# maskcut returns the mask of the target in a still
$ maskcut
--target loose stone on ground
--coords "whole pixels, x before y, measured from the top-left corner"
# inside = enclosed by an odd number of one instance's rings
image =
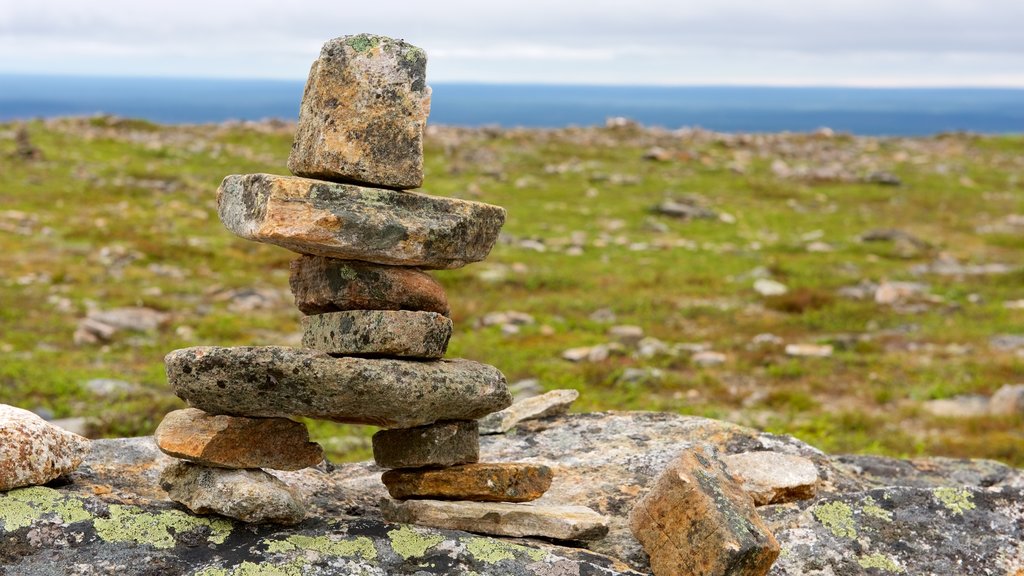
[[[579,396],[579,392],[571,389],[552,390],[542,395],[528,397],[514,402],[511,406],[503,410],[487,415],[480,420],[480,434],[494,434],[503,433],[515,427],[518,423],[526,420],[535,419],[564,414],[568,411],[572,404]]]
[[[89,452],[90,444],[88,439],[64,430],[47,422],[32,412],[0,403],[0,492],[20,487],[44,484],[76,469]]]
[[[478,463],[439,469],[409,470],[389,470],[383,474],[382,479],[392,497],[399,500],[417,498],[445,500],[464,500],[494,502],[528,502],[541,497],[550,487],[554,475],[548,466],[520,463]]]
[[[444,356],[452,331],[452,320],[435,312],[422,312],[382,310],[350,310],[302,317],[301,321],[303,332],[302,343],[304,347],[333,355],[376,356],[404,358],[437,359]]]
[[[757,506],[783,503],[813,498],[816,494],[819,478],[817,469],[812,461],[800,456],[769,451],[757,451],[730,455],[723,457],[728,472],[741,481],[743,490],[750,494]]]

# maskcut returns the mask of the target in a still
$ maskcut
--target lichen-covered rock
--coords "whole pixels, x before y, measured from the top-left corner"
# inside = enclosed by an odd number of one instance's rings
[[[754,509],[753,502],[736,479],[731,476],[711,445],[702,444],[686,450],[660,475],[651,488],[629,513],[630,528],[649,555],[652,572],[657,576],[765,576],[780,552],[779,544]]]
[[[192,406],[210,413],[258,417],[303,416],[340,422],[404,428],[418,426],[441,420],[470,420],[506,407],[512,402],[504,376],[494,367],[466,360],[424,361],[359,358],[335,358],[321,352],[283,347],[193,347],[174,351],[165,357],[168,380],[174,392]]]
[[[426,55],[424,51],[403,41],[375,35],[362,34],[334,39],[324,44],[319,57],[312,65],[302,101],[297,129],[287,167],[296,175],[327,180],[359,182],[377,186],[402,189],[420,187],[423,177],[422,137],[430,107],[430,89],[426,84]]]
[[[374,459],[378,466],[385,468],[415,468],[431,466],[449,466],[477,462],[479,457],[479,440],[478,425],[475,420],[462,420],[441,422],[412,428],[400,428],[379,431],[372,437],[372,443]]]
[[[510,407],[484,417],[480,421],[480,434],[496,434],[506,432],[524,420],[535,419],[564,414],[568,411],[572,404],[579,396],[579,392],[571,389],[560,389],[515,401]]]
[[[351,310],[302,317],[301,323],[303,331],[302,342],[304,347],[334,355],[349,356],[370,356],[427,359],[443,358],[452,332],[452,320],[435,312],[424,312],[381,310]]]
[[[551,486],[553,474],[548,466],[523,463],[475,463],[438,469],[390,470],[384,473],[381,479],[394,499],[413,499],[464,500],[490,502],[528,502],[541,497]]]
[[[239,469],[254,468],[267,468],[281,470],[296,470],[316,465],[323,460],[323,450],[318,444],[309,442],[308,430],[304,424],[284,418],[252,418],[222,415],[212,415],[197,409],[189,408],[168,413],[156,429],[155,440],[162,451],[171,456],[210,466]]]
[[[160,484],[172,500],[181,504],[197,514],[218,514],[250,523],[261,523],[298,524],[305,516],[307,507],[300,495],[286,484],[272,475],[259,469],[241,470],[209,467],[185,461],[179,461],[165,468],[160,478]]]
[[[387,265],[445,269],[454,269],[486,258],[497,238],[505,219],[505,210],[497,206],[464,200],[291,177],[262,174],[226,176],[218,191],[218,209],[221,221],[232,232],[245,239],[278,245],[296,252],[346,260],[358,260]]]
[[[449,317],[449,306],[446,293],[440,283],[427,273],[415,268],[381,265],[355,261],[340,260],[318,256],[304,255],[291,262],[289,282],[297,306],[302,313],[309,315],[348,310],[404,310],[434,312]]]
[[[491,535],[521,537],[536,537],[567,541],[597,540],[607,533],[607,522],[602,516],[589,508],[578,506],[549,506],[520,503],[421,500],[400,501],[385,499],[381,505],[384,518],[390,521],[439,528],[460,530]]]
[[[817,468],[809,459],[799,456],[768,451],[755,451],[725,456],[724,460],[729,473],[741,481],[743,489],[753,498],[755,505],[775,504],[813,498],[816,494],[819,480]]]
[[[20,487],[44,484],[74,470],[89,451],[89,440],[48,423],[34,413],[8,405],[0,404],[0,492]]]

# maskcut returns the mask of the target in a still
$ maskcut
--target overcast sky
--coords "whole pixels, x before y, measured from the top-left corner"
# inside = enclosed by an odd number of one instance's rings
[[[438,0],[395,2],[380,0],[239,1],[193,0],[0,0],[0,72],[303,79],[325,39],[366,31],[402,38],[428,51],[430,81],[688,85],[699,84],[914,86],[1024,86],[1024,0],[516,0],[509,2]]]

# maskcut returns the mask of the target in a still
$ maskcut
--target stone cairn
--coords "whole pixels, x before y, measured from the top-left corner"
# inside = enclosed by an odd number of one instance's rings
[[[287,417],[297,416],[383,427],[372,439],[375,463],[388,470],[381,478],[394,499],[383,506],[391,518],[416,523],[445,524],[400,500],[420,499],[416,504],[520,503],[539,498],[549,487],[553,476],[549,467],[520,463],[480,464],[478,418],[508,407],[512,399],[501,371],[491,366],[460,359],[443,359],[452,329],[446,294],[440,284],[422,269],[454,269],[487,257],[506,218],[503,208],[476,202],[430,196],[406,190],[420,186],[423,178],[422,136],[430,105],[430,89],[425,82],[426,53],[402,41],[365,34],[327,41],[310,71],[288,167],[295,176],[260,174],[227,176],[218,190],[218,215],[229,230],[245,239],[279,245],[301,254],[291,265],[290,286],[303,317],[303,347],[195,347],[172,351],[166,358],[168,380],[175,393],[192,407],[167,414],[155,435],[160,450],[180,460],[163,472],[160,483],[173,499],[197,513],[213,512],[249,522],[297,523],[306,515],[305,505],[293,489],[262,469],[297,470],[322,462],[322,448],[309,440],[306,426]]]

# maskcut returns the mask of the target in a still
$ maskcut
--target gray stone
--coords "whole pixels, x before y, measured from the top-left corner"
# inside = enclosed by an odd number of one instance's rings
[[[358,260],[388,265],[451,269],[485,259],[493,246],[505,219],[505,209],[482,203],[427,195],[267,174],[226,176],[218,191],[218,208],[221,221],[232,232],[245,239],[278,245],[296,252],[346,260]]]
[[[427,500],[411,500],[399,501],[386,499],[381,503],[382,515],[389,521],[500,536],[525,537],[529,536],[569,541],[599,540],[608,530],[605,518],[591,509],[580,506],[546,506],[527,503],[482,502]]]
[[[1020,414],[1024,414],[1024,384],[1019,384],[1013,385],[1007,384],[998,389],[989,400],[988,405],[989,410],[992,415],[1001,416],[1010,416]]]
[[[399,468],[440,467],[477,462],[479,458],[479,441],[478,426],[475,420],[441,422],[413,428],[403,428],[377,431],[372,438],[374,461],[383,468]]]
[[[541,395],[528,397],[514,402],[510,407],[484,417],[480,421],[480,434],[500,434],[512,429],[521,421],[535,419],[564,414],[568,411],[572,404],[579,396],[579,392],[571,389],[560,389],[551,391]]]
[[[209,467],[189,462],[181,461],[166,467],[160,478],[160,484],[172,500],[181,504],[196,514],[218,514],[250,523],[298,524],[305,516],[307,508],[301,497],[292,489],[269,473],[257,469],[241,470]]]
[[[20,487],[44,484],[74,470],[89,451],[90,443],[87,439],[47,422],[32,412],[0,403],[0,492]]]
[[[961,395],[950,398],[943,398],[930,400],[923,403],[922,408],[927,412],[935,416],[950,418],[978,418],[988,416],[990,412],[990,399],[982,395]]]
[[[415,268],[380,265],[362,262],[331,259],[318,256],[303,255],[291,263],[289,282],[297,307],[306,315],[348,310],[405,310],[434,312],[449,316],[449,306],[444,288],[429,274]]]
[[[361,34],[333,39],[324,44],[319,57],[312,65],[302,100],[296,133],[287,167],[296,175],[327,180],[359,182],[377,186],[402,189],[420,187],[423,177],[422,137],[430,107],[430,89],[426,84],[426,55],[424,51],[403,41],[375,35]]]
[[[819,482],[817,468],[809,459],[799,456],[768,451],[756,451],[730,455],[723,458],[729,472],[742,482],[742,488],[753,498],[755,505],[777,504],[812,498],[816,495]]]
[[[452,330],[451,319],[434,312],[424,312],[381,310],[350,310],[302,317],[301,323],[303,330],[302,345],[306,347],[333,355],[402,357],[425,359],[436,359],[444,356]]]
[[[169,384],[177,395],[194,407],[210,413],[257,417],[303,416],[349,423],[370,424],[385,427],[413,427],[441,420],[472,420],[509,406],[512,400],[504,376],[494,367],[466,360],[443,360],[427,362],[408,360],[355,358],[335,358],[321,352],[283,347],[192,347],[171,352],[165,359]]]

